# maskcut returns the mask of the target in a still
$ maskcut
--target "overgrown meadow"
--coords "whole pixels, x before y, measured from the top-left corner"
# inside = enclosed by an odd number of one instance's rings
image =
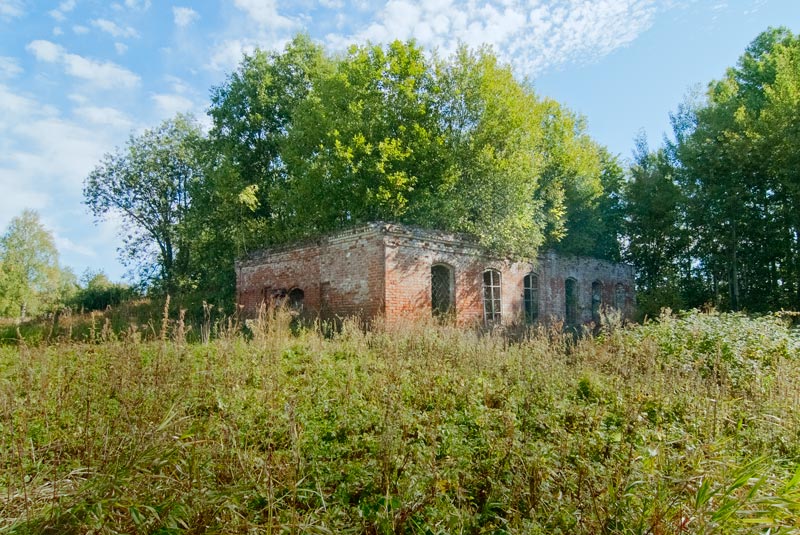
[[[350,320],[334,331],[323,325],[299,328],[281,311],[241,328],[230,320],[195,328],[209,342],[187,342],[187,326],[168,318],[121,332],[100,321],[79,333],[65,322],[50,327],[49,343],[25,341],[0,345],[0,531],[15,533],[484,533],[555,534],[800,533],[800,338],[778,317],[691,313],[575,339],[556,330],[482,333],[429,323],[365,328]]]

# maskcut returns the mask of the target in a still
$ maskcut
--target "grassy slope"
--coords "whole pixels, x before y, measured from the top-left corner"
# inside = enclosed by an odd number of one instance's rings
[[[230,334],[207,345],[137,341],[137,337],[34,347],[0,347],[0,531],[40,533],[657,533],[800,533],[800,344],[778,320],[694,314],[612,332],[571,346],[557,333],[542,332],[525,342],[510,343],[500,335],[484,336],[445,327],[414,325],[365,333],[352,323],[331,339],[309,330],[292,336],[284,318],[256,326],[252,341]]]

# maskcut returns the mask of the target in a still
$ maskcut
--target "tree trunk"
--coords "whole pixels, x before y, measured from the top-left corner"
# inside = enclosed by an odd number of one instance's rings
[[[734,312],[739,310],[739,278],[737,253],[738,251],[737,240],[736,223],[733,221],[732,228],[732,253],[730,273],[730,290],[731,308]]]

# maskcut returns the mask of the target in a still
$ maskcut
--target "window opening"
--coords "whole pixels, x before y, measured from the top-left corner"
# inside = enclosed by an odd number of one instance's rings
[[[599,326],[601,321],[602,297],[602,281],[597,280],[592,283],[592,294],[591,298],[592,316],[592,321]]]
[[[446,315],[454,310],[454,282],[453,271],[449,266],[441,264],[436,264],[431,267],[431,296],[432,312],[434,316]]]
[[[577,298],[577,281],[571,278],[565,280],[565,320],[568,325],[576,325],[578,321]]]
[[[531,273],[524,277],[523,281],[524,291],[523,296],[525,317],[526,323],[533,323],[538,319],[539,311],[539,286],[538,275]]]
[[[486,323],[500,323],[502,319],[501,286],[501,276],[499,271],[491,269],[484,271],[483,276],[484,304],[484,318]]]
[[[288,297],[288,304],[291,309],[299,311],[302,311],[304,303],[304,291],[299,288],[294,288],[288,292],[287,299]]]

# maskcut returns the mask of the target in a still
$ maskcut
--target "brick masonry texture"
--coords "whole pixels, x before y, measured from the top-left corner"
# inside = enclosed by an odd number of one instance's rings
[[[292,291],[303,290],[303,314],[325,318],[357,315],[369,320],[383,315],[388,323],[401,319],[430,317],[432,311],[431,270],[434,265],[444,265],[450,270],[452,299],[457,323],[466,325],[484,322],[483,275],[488,268],[500,272],[502,323],[518,323],[524,320],[524,277],[531,273],[537,274],[539,320],[547,322],[562,321],[566,318],[566,280],[574,279],[576,320],[580,323],[591,322],[598,308],[617,308],[624,318],[631,318],[635,310],[634,274],[631,266],[586,257],[560,256],[553,252],[545,252],[534,262],[522,262],[492,257],[467,236],[387,223],[373,223],[299,244],[260,251],[236,263],[238,301],[247,315],[254,316],[261,304],[281,299]]]

